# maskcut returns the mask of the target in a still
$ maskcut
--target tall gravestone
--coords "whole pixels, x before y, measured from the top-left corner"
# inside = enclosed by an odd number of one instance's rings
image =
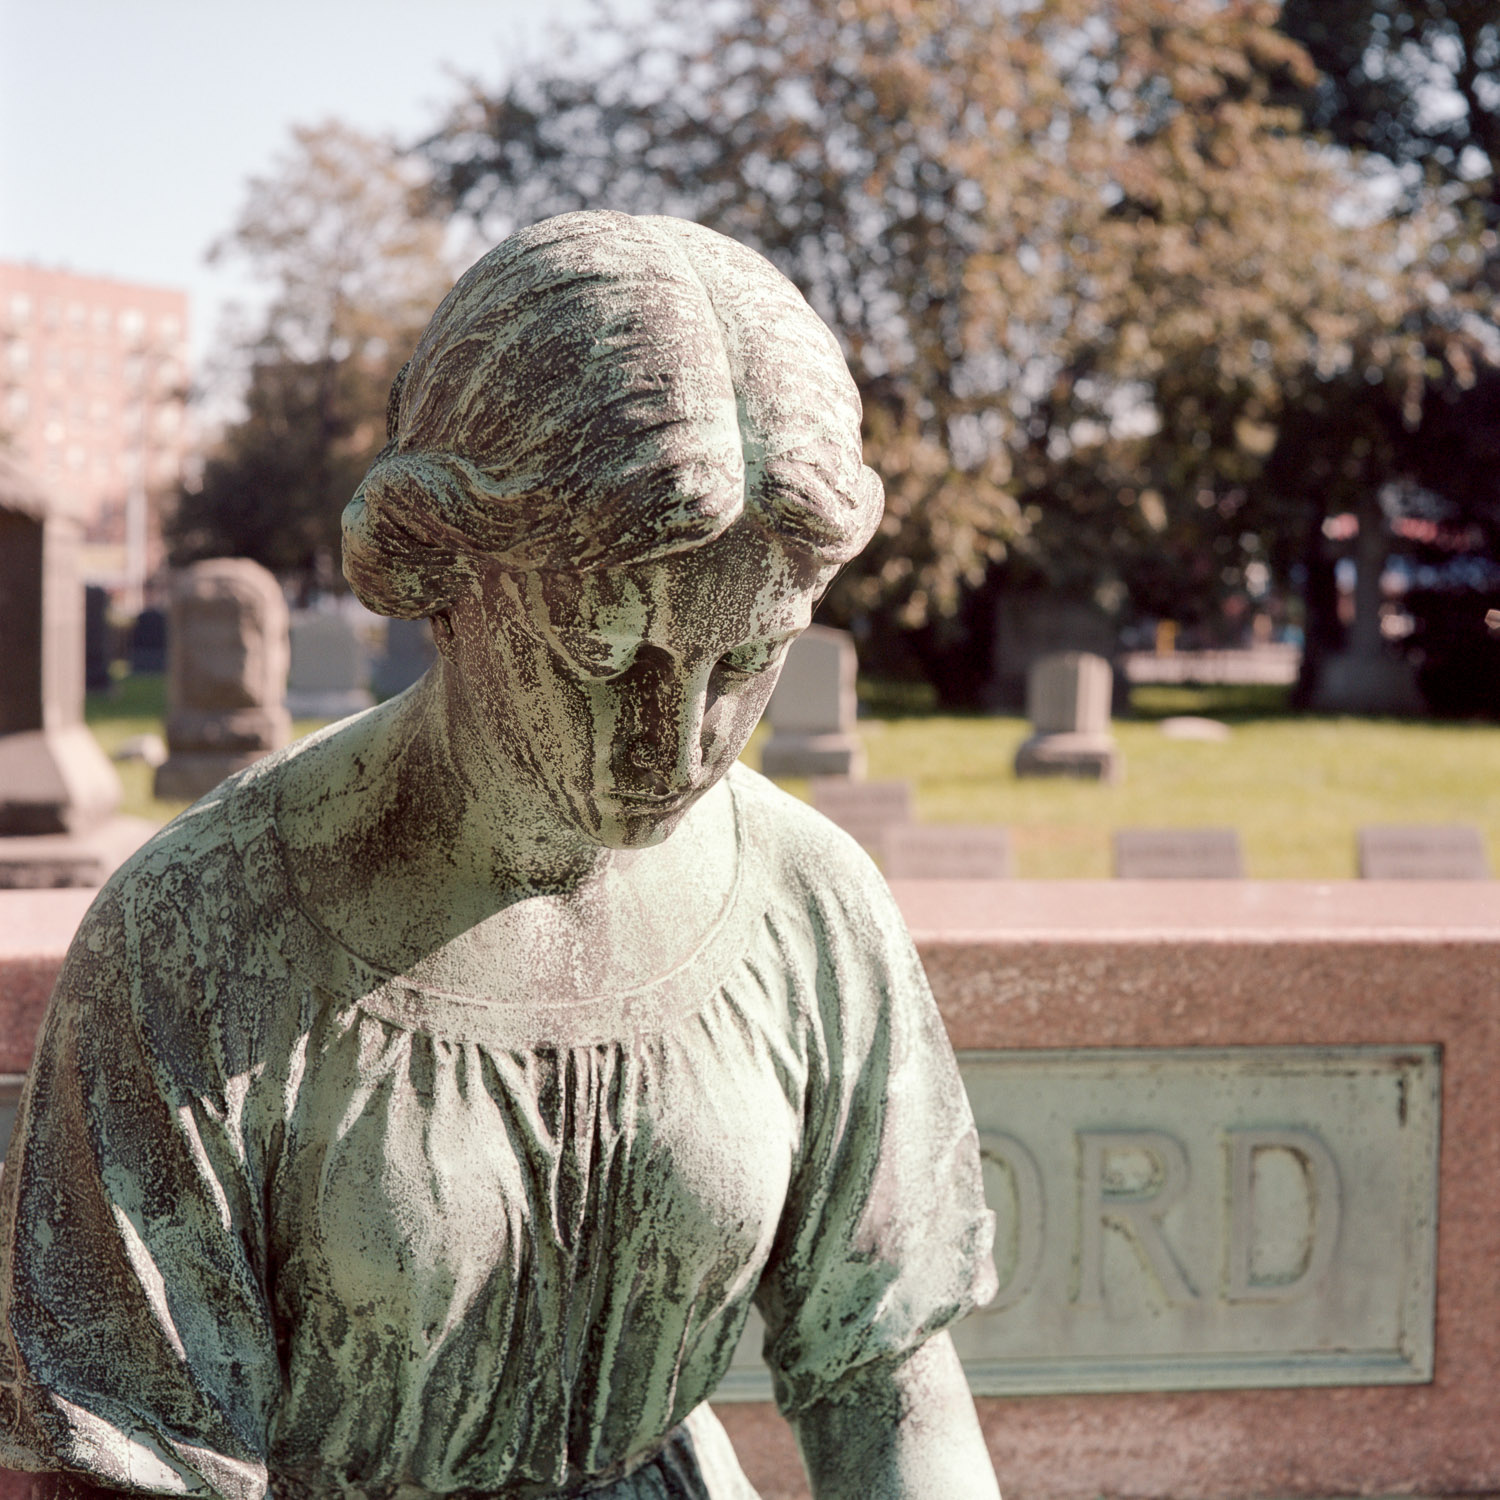
[[[167,670],[168,654],[168,613],[155,605],[141,610],[132,624],[129,639],[129,661],[132,674],[161,674]]]
[[[1092,601],[1071,598],[1052,592],[1024,591],[1006,594],[996,606],[990,683],[985,694],[987,706],[996,711],[1025,710],[1032,667],[1042,658],[1070,652],[1090,653],[1107,659],[1116,649],[1118,630],[1109,614]]]
[[[286,699],[288,711],[297,718],[338,719],[372,706],[375,700],[370,690],[370,656],[353,623],[337,612],[309,611],[296,614],[290,622],[290,666]]]
[[[387,623],[384,652],[373,664],[371,687],[384,699],[403,691],[417,681],[436,660],[436,647],[433,639],[431,622],[426,619],[392,619]]]
[[[78,570],[80,531],[75,519],[59,510],[22,471],[0,453],[0,640],[4,645],[4,670],[0,672],[0,887],[97,886],[152,831],[144,821],[115,817],[122,796],[118,776],[84,723],[84,592]]]
[[[762,771],[771,777],[860,777],[864,771],[864,751],[855,731],[857,656],[852,637],[842,631],[813,625],[793,642],[765,714],[773,732],[763,752]]]
[[[85,590],[85,685],[89,692],[108,690],[112,685],[111,667],[114,654],[113,632],[108,617],[108,592],[102,587],[90,585]]]
[[[291,721],[284,702],[288,663],[288,611],[278,583],[266,569],[248,559],[218,559],[193,564],[174,577],[171,602],[167,734],[169,757],[155,772],[156,796],[169,799],[194,799],[265,754],[288,743]]]
[[[1016,776],[1073,776],[1113,782],[1119,779],[1123,765],[1110,729],[1114,671],[1106,659],[1089,653],[1068,652],[1041,657],[1030,667],[1027,702],[1033,733],[1016,752],[1015,769]]]

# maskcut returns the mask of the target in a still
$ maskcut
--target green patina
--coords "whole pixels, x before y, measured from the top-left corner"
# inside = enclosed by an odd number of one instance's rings
[[[439,662],[408,693],[259,762],[188,809],[114,878],[89,913],[59,982],[3,1179],[6,1415],[0,1462],[55,1474],[54,1488],[261,1496],[747,1497],[753,1494],[707,1405],[754,1305],[763,1316],[777,1400],[796,1427],[817,1497],[995,1497],[995,1482],[946,1328],[994,1288],[973,1121],[919,963],[880,876],[850,839],[736,762],[821,591],[877,524],[881,487],[860,460],[858,400],[830,333],[766,261],[692,224],[600,213],[550,219],[492,251],[445,299],[392,395],[389,442],[346,513],[346,571],[372,608],[434,621]]]

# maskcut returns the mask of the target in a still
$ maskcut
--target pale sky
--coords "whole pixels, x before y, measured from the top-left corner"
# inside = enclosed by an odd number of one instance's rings
[[[364,129],[410,139],[432,125],[457,90],[449,68],[494,82],[521,66],[541,62],[555,46],[549,26],[587,26],[590,0],[0,0],[0,258],[186,289],[191,294],[194,354],[201,360],[217,328],[223,300],[250,291],[237,273],[206,267],[203,253],[233,220],[247,175],[265,171],[287,141],[290,125],[338,117]]]

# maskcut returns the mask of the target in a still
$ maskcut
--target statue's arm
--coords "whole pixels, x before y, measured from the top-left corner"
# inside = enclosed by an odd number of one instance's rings
[[[898,1365],[882,1363],[855,1369],[826,1398],[805,1409],[793,1422],[815,1500],[998,1500],[1000,1494],[967,1383],[948,1333],[939,1333]]]

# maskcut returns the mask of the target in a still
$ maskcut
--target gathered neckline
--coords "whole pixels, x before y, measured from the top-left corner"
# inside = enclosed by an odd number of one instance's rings
[[[333,732],[334,725],[248,767],[225,793],[225,814],[248,890],[288,968],[336,1000],[399,1027],[454,1040],[487,1041],[507,1047],[614,1040],[659,1028],[687,1010],[696,1010],[716,992],[736,960],[744,956],[749,935],[746,866],[748,851],[744,811],[733,768],[725,778],[735,842],[733,874],[727,894],[696,945],[660,973],[607,992],[558,1000],[536,995],[487,996],[435,987],[383,968],[354,951],[307,910],[290,877],[285,844],[277,826],[277,772],[289,757]]]

